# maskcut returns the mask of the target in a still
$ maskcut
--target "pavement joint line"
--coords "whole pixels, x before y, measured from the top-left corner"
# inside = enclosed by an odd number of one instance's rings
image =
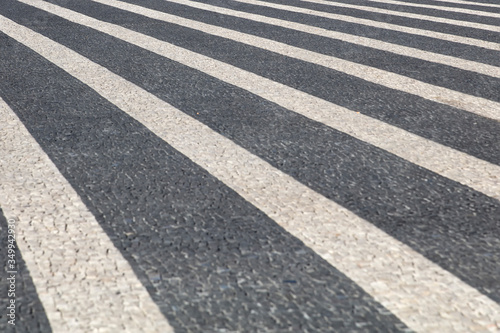
[[[30,0],[19,0],[25,3],[50,12],[80,24],[93,28],[190,67],[194,68],[223,81],[246,90],[295,112],[378,147],[420,166],[472,188],[487,195],[500,200],[500,166],[491,163],[424,138],[367,116],[352,111],[308,94],[227,64],[119,26],[108,23],[44,2],[37,2]],[[411,151],[406,147],[412,147]]]
[[[434,85],[394,73],[342,59],[291,46],[286,44],[263,39],[265,44],[260,44],[259,48],[265,48],[274,52],[320,65],[335,70],[393,89],[406,92],[435,102],[455,107],[459,106],[460,109],[492,119],[500,120],[500,115],[498,111],[500,108],[500,103],[483,98],[473,96],[447,88]],[[252,20],[259,22],[268,23],[292,29],[296,28],[297,23],[292,23],[282,20],[269,18],[259,15],[252,14],[223,9],[214,12],[225,14]],[[250,36],[242,36],[241,42],[249,44],[258,37]],[[192,2],[186,0],[168,0],[172,2],[191,6]],[[491,66],[496,69],[488,75],[497,76],[499,67]],[[206,9],[205,6],[192,6],[202,9]],[[420,56],[426,51],[420,51]],[[470,71],[470,65],[466,65],[468,68]]]
[[[158,136],[234,190],[319,254],[332,265],[344,273],[412,329],[423,332],[430,328],[442,331],[457,331],[470,332],[475,330],[492,331],[500,329],[500,306],[454,276],[351,212],[305,186],[206,126],[137,86],[69,49],[0,15],[3,32],[27,46],[87,85],[122,110],[140,122]],[[303,206],[315,212],[315,219],[303,210]],[[453,314],[459,314],[460,321],[445,319],[454,318]],[[258,179],[258,182],[248,182],[248,179]],[[461,299],[459,303],[449,303],[456,299]]]
[[[291,57],[328,67],[332,62],[330,58],[323,61],[318,61],[318,58],[329,57],[311,50],[307,57],[301,57],[299,54],[305,50],[298,47],[294,47],[287,44],[221,27],[153,10],[147,8],[118,1],[110,0],[92,0],[95,2],[143,15],[153,19],[161,20],[229,39],[250,45],[262,48]],[[273,19],[276,25],[290,29],[355,44],[414,58],[445,65],[494,77],[500,78],[500,67],[485,64],[456,57],[425,51],[415,48],[403,46],[397,44],[380,41],[376,39],[363,37],[351,34],[338,32],[283,20]]]
[[[97,323],[100,328],[118,327],[125,332],[139,332],[144,327],[155,327],[154,332],[174,332],[134,273],[130,265],[122,256],[68,182],[34,139],[11,108],[0,97],[0,171],[0,205],[6,215],[18,219],[17,243],[28,268],[39,297],[54,332],[86,332]],[[84,296],[74,298],[74,292]],[[125,303],[129,304],[127,309],[122,308]],[[108,268],[115,267],[119,272]]]
[[[500,32],[500,27],[490,25],[464,21],[456,19],[452,19],[410,13],[376,8],[349,4],[345,3],[340,3],[342,7],[355,9],[377,13],[390,15],[402,18],[408,18],[424,20],[449,24],[453,25],[479,29],[484,30],[496,32]],[[323,0],[299,0],[302,2],[306,2],[326,5],[331,6],[336,6],[338,2],[329,1]],[[262,0],[236,0],[240,2],[251,3],[260,3],[265,2],[266,4],[270,4]]]
[[[490,42],[470,37],[466,37],[444,33],[431,31],[404,26],[362,18],[353,17],[348,15],[317,11],[309,9],[298,8],[287,5],[281,5],[256,1],[248,3],[304,14],[312,15],[362,25],[385,29],[439,39],[479,47],[490,49],[496,51],[500,51],[500,43]],[[196,8],[221,13],[240,12],[213,5],[209,5],[192,1],[183,1],[182,4]],[[241,17],[244,17],[257,14],[243,13]],[[167,0],[170,2],[182,3],[175,0]]]
[[[400,1],[388,0],[369,0],[372,2],[400,5],[412,7],[424,8],[435,9],[443,11],[469,14],[481,16],[500,18],[500,13],[492,13],[484,11],[475,10],[463,8],[451,7],[433,5],[427,4],[423,4],[404,2]],[[475,5],[474,2],[470,4]]]

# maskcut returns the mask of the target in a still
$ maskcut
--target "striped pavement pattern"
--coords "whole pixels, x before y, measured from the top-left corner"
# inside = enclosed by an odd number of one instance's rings
[[[16,326],[7,313],[9,281],[2,277],[0,331],[5,332],[429,332],[500,332],[500,6],[493,1],[437,0],[140,0],[1,0],[0,13],[0,213],[2,276],[7,276],[7,225],[16,224]]]

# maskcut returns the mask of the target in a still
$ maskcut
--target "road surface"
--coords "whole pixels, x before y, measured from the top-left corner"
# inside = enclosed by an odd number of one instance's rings
[[[235,0],[0,0],[0,124],[1,332],[500,332],[500,2],[493,0]]]

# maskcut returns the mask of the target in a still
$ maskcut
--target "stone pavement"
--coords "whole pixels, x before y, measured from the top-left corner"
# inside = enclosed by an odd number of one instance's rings
[[[0,0],[0,227],[1,231],[0,332],[500,332],[500,4],[492,0],[399,0],[141,0]]]

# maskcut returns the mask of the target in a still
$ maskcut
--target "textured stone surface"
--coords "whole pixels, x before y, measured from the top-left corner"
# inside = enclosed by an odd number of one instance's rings
[[[20,311],[20,319],[31,326],[19,326],[18,331],[153,331],[205,332],[430,331],[450,332],[499,331],[498,276],[499,233],[498,153],[493,146],[481,145],[482,135],[498,143],[498,122],[445,106],[422,99],[347,75],[352,68],[321,68],[319,54],[228,31],[218,31],[228,39],[202,34],[203,27],[182,28],[90,2],[52,1],[117,25],[110,24],[42,2],[22,1],[54,12],[56,16],[11,0],[0,11],[20,24],[1,18],[0,51],[0,94],[9,105],[1,104],[0,204],[6,215],[19,218],[21,257],[26,260],[25,293],[37,313]],[[283,28],[273,35],[268,24],[257,23],[246,32],[277,40],[282,33],[294,47],[306,34],[293,38]],[[453,144],[440,145],[440,131],[451,138],[469,140],[458,152]],[[258,8],[233,2],[212,1],[244,12]],[[426,124],[437,125],[425,139],[403,130],[426,132]],[[212,13],[199,16],[215,24],[222,16]],[[388,117],[382,105],[399,110]],[[477,93],[490,87],[486,80]],[[401,129],[385,124],[397,121]],[[416,118],[403,114],[405,108]],[[29,27],[54,41],[23,27]]]
[[[19,291],[15,298],[22,308],[17,311],[17,323],[14,327],[5,323],[5,316],[2,312],[1,332],[49,332],[51,327],[55,332],[112,332],[117,331],[136,332],[144,330],[152,332],[171,332],[171,329],[128,264],[113,245],[67,181],[61,174],[8,106],[0,98],[0,156],[0,206],[8,217],[16,220],[16,237],[20,252],[17,257],[20,268],[17,283]],[[5,255],[2,259],[2,283],[4,278]],[[2,305],[6,296],[2,287]],[[7,243],[2,242],[2,251]],[[39,304],[38,298],[42,302],[43,308]]]
[[[13,323],[15,323],[15,330],[19,332],[51,332],[51,328],[43,307],[37,294],[36,288],[33,282],[28,269],[16,244],[16,250],[14,256],[8,256],[8,221],[15,225],[15,231],[19,228],[18,220],[12,217],[6,218],[0,208],[0,255],[2,267],[0,285],[0,332],[9,332],[13,331],[14,325],[7,323],[13,319],[8,316],[6,310],[10,304],[10,299],[15,300],[15,313],[16,317]],[[8,260],[15,260],[14,267],[10,267]],[[10,281],[14,282],[14,288],[10,289]],[[6,280],[13,275],[15,280]]]
[[[15,61],[20,69],[29,63],[37,74],[17,83],[18,91],[2,88],[12,99],[12,107],[76,191],[129,263],[150,295],[177,331],[244,331],[247,326],[253,331],[300,331],[313,332],[323,328],[360,331],[399,332],[406,326],[352,281],[230,189],[121,111],[76,80],[18,45],[11,54],[22,55]],[[118,271],[114,263],[106,270],[98,257],[87,264],[82,273],[98,283],[105,278],[111,291],[118,286],[125,288],[131,283],[111,276]],[[147,109],[140,110],[140,91],[124,90],[119,81],[102,80],[95,71],[93,79],[102,84],[114,83],[119,89],[100,87],[106,91],[116,91],[124,103],[136,111],[149,113],[155,105],[149,102],[141,105]],[[133,312],[132,320],[139,320],[144,306],[138,303],[132,291],[119,290],[124,299],[109,300],[117,310],[123,307],[120,303],[127,302],[124,313]],[[185,136],[202,139],[211,132],[190,129],[180,118],[178,122],[178,138]],[[59,101],[61,108],[53,109],[43,88],[46,77],[51,77],[54,83],[53,98]],[[90,249],[83,248],[77,253],[89,254],[99,250],[99,242],[89,238],[96,232],[91,230],[86,236]],[[47,266],[54,267],[54,258],[59,270],[73,268],[66,261],[51,257]],[[96,284],[74,291],[83,295],[102,293]],[[77,318],[88,315],[74,304],[64,307]],[[102,317],[96,316],[91,325],[109,327]],[[38,243],[40,248],[58,246],[61,240]],[[34,100],[22,98],[22,92],[32,88]],[[198,156],[203,159],[213,156],[212,151],[203,149]],[[59,329],[65,324],[51,318],[51,323]],[[165,124],[160,115],[155,115],[155,122]],[[237,163],[241,158],[234,156],[228,163]],[[113,315],[112,311],[101,309],[102,314]],[[58,277],[64,286],[64,274]],[[50,318],[54,309],[46,309]],[[108,262],[114,257],[107,253]]]
[[[494,236],[498,229],[499,201],[467,189],[403,161],[390,156],[329,129],[266,103],[241,90],[236,90],[198,72],[139,49],[87,29],[80,32],[103,42],[90,45],[83,45],[47,26],[44,32],[123,76],[150,91],[226,136],[303,183],[373,223],[387,232],[495,299],[499,298],[499,290],[490,278],[498,269],[498,242]],[[167,44],[148,39],[129,30],[120,30],[119,37],[164,54],[192,62],[208,60]],[[80,15],[68,13],[71,18],[96,27],[110,33],[119,28]],[[123,54],[141,60],[134,63],[134,71],[127,63],[114,61]],[[232,76],[234,71],[221,71],[225,67],[218,67],[217,75]],[[498,185],[493,171],[491,181],[483,179],[494,188]],[[91,82],[96,82],[96,70],[92,70]],[[104,80],[105,84],[97,82],[98,86],[106,88],[110,81]],[[305,99],[294,99],[298,108]],[[111,56],[106,51],[108,47],[116,52]],[[410,140],[401,150],[413,145]],[[163,61],[164,69],[156,65]],[[400,142],[392,139],[393,144],[397,146]],[[120,103],[124,98],[118,95],[117,99]],[[129,103],[119,107],[130,107]],[[430,233],[431,227],[437,231]],[[250,79],[256,78],[248,73]],[[492,134],[498,140],[498,135]]]

